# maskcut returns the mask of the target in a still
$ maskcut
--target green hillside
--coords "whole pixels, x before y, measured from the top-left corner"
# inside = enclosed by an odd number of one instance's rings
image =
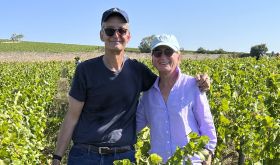
[[[52,43],[40,42],[31,42],[27,41],[17,42],[12,42],[8,40],[0,39],[0,52],[51,52],[55,53],[70,52],[84,52],[101,51],[105,48],[102,46],[80,45],[72,44]],[[128,48],[127,51],[132,52],[138,52],[140,51],[136,48]]]

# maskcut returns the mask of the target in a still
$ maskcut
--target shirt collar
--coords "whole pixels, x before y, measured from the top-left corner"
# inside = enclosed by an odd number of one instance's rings
[[[181,74],[181,70],[177,65],[176,69],[178,72],[178,78],[173,87],[177,86],[177,85],[180,81],[182,73]],[[159,75],[153,85],[153,89],[154,88],[160,91],[159,86]]]

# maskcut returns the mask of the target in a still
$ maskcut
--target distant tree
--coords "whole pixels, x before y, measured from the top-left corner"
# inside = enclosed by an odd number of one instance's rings
[[[153,35],[143,38],[139,46],[138,47],[141,53],[150,53],[151,51],[151,43],[155,36],[156,35]]]
[[[279,52],[275,54],[276,56],[276,57],[280,58],[280,53]]]
[[[268,50],[267,46],[265,45],[267,44],[259,44],[261,45],[256,45],[252,47],[251,46],[250,54],[252,57],[256,57],[256,58],[258,61],[260,57],[265,55]]]
[[[199,47],[196,52],[198,53],[202,53],[203,54],[207,53],[207,50],[201,47]]]
[[[17,33],[16,35],[15,33],[11,35],[10,39],[11,41],[15,41],[16,39]]]
[[[220,48],[220,49],[217,50],[217,54],[225,54],[227,52],[225,51],[224,50]]]
[[[16,33],[12,34],[12,36],[10,38],[10,40],[14,42],[18,42],[21,41],[24,36],[23,34],[17,34]]]
[[[275,56],[275,52],[273,50],[271,53],[271,57]]]

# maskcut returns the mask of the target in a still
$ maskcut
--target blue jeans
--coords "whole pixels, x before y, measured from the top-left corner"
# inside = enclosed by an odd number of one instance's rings
[[[135,163],[135,150],[131,150],[126,152],[121,153],[105,154],[100,154],[96,152],[92,151],[88,151],[87,149],[78,147],[74,145],[71,149],[68,158],[68,165],[113,165],[113,162],[116,160],[129,159],[130,161]]]

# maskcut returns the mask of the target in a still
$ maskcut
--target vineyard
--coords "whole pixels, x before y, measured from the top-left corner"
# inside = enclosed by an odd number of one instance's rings
[[[233,59],[229,58],[221,58],[214,60],[183,60],[180,67],[182,72],[192,75],[199,73],[208,73],[212,81],[210,91],[207,93],[218,136],[218,142],[213,161],[213,164],[279,164],[280,160],[280,60],[275,58],[256,60],[252,58]],[[74,62],[1,62],[0,68],[0,165],[5,164],[49,164],[51,160],[51,155],[54,150],[57,132],[67,109],[67,95],[75,67]],[[149,157],[147,153],[149,146],[149,130],[146,129],[139,134],[139,140],[136,147],[137,151],[136,155],[138,164],[155,164],[161,159],[154,155]],[[206,140],[192,135],[195,140],[192,144],[199,144]],[[150,60],[143,60],[154,72]],[[117,164],[129,164],[129,162],[123,161]]]
[[[23,42],[13,42],[8,40],[4,40],[0,39],[0,52],[42,52],[47,53],[45,52],[55,53],[59,53],[66,52],[70,53],[77,52],[92,52],[97,50],[98,51],[103,51],[103,46],[82,45],[72,44],[55,43],[39,42],[21,41]],[[127,48],[128,53],[129,52],[138,52],[140,51],[136,48]]]

